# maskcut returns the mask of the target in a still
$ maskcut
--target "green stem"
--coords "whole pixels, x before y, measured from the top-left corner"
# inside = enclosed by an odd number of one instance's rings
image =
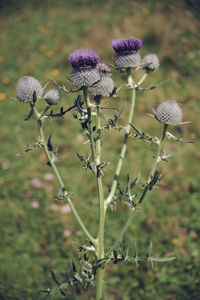
[[[38,111],[36,107],[34,105],[33,109],[37,119],[39,128],[40,139],[42,143],[43,149],[52,168],[58,181],[64,195],[68,195],[68,194],[63,181],[57,168],[54,161],[53,160],[50,152],[48,148],[47,143],[44,136],[44,131],[43,131],[41,115]],[[74,205],[69,197],[70,196],[68,196],[66,197],[69,204],[76,219],[83,231],[91,242],[95,245],[96,245],[96,241],[91,235],[86,228],[81,219]]]
[[[119,175],[120,175],[121,170],[124,157],[125,157],[127,146],[128,137],[130,132],[130,127],[131,129],[130,123],[132,123],[133,113],[134,113],[135,101],[136,93],[134,87],[132,90],[131,105],[128,120],[126,127],[126,131],[124,135],[124,139],[122,147],[120,156],[116,169],[110,192],[105,202],[105,211],[111,202],[114,196],[116,189]],[[130,70],[127,71],[128,75],[128,82],[129,86],[133,87],[133,80],[131,75]]]
[[[137,86],[139,87],[146,78],[148,75],[147,71],[139,81],[138,80]]]
[[[168,126],[167,124],[164,124],[162,135],[158,145],[157,151],[153,165],[147,181],[147,183],[149,183],[153,177],[155,173],[157,165],[159,162],[161,150],[165,141],[166,137],[166,134]]]
[[[102,173],[97,171],[97,184],[99,200],[99,224],[97,240],[97,255],[98,259],[103,259],[104,255],[104,231],[105,221],[104,200],[103,186],[102,179]],[[96,148],[96,152],[95,163],[97,169],[101,162],[101,136],[100,109],[100,98],[97,99],[96,114],[96,123],[97,135]],[[103,289],[104,266],[98,268],[96,278],[96,300],[98,300],[102,299]]]
[[[162,135],[160,140],[159,143],[155,159],[150,172],[149,176],[147,180],[147,185],[144,190],[142,194],[138,203],[138,204],[142,202],[142,201],[146,195],[149,189],[148,188],[148,184],[151,180],[154,175],[158,164],[161,151],[166,138],[166,134],[168,125],[166,124],[164,124]],[[116,247],[121,240],[122,240],[125,233],[128,228],[132,222],[135,210],[135,209],[136,208],[132,209],[128,219],[124,225],[122,229],[117,238],[112,246],[108,251],[106,254],[107,255],[111,253]]]
[[[93,131],[92,124],[92,113],[90,100],[88,94],[87,87],[83,87],[83,91],[85,103],[86,103],[88,118],[88,126],[90,138],[91,151],[92,157],[92,159],[95,163],[95,147]],[[95,171],[96,173],[96,169],[95,167]]]

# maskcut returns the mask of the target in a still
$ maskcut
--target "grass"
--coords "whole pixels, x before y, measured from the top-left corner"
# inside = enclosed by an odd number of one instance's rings
[[[35,76],[44,84],[54,79],[66,84],[65,77],[69,76],[71,69],[67,58],[70,52],[77,48],[92,48],[98,52],[105,61],[112,62],[113,53],[110,44],[112,39],[133,36],[144,38],[143,56],[151,51],[157,53],[161,61],[161,68],[147,79],[145,86],[153,85],[169,79],[157,89],[138,96],[134,125],[146,132],[156,135],[160,133],[159,125],[145,114],[164,100],[173,99],[183,104],[184,121],[191,120],[191,124],[173,128],[172,132],[179,137],[196,140],[197,144],[186,144],[182,145],[172,142],[167,143],[166,150],[178,153],[168,163],[161,166],[163,177],[159,190],[152,192],[143,204],[141,211],[137,213],[133,224],[125,237],[137,242],[139,254],[145,255],[150,241],[154,244],[154,255],[159,257],[176,256],[176,260],[169,263],[155,265],[153,269],[149,264],[132,265],[115,265],[106,269],[106,290],[105,299],[132,299],[134,293],[134,299],[198,299],[200,293],[199,286],[199,236],[200,232],[199,217],[199,145],[198,141],[200,128],[199,115],[199,85],[198,78],[200,53],[199,48],[198,29],[199,23],[196,13],[183,1],[177,1],[177,5],[166,2],[145,1],[142,3],[131,1],[124,4],[119,1],[102,1],[97,4],[90,1],[60,1],[56,3],[47,0],[43,5],[39,1],[29,2],[19,1],[17,4],[13,2],[1,9],[1,39],[0,60],[1,64],[0,115],[1,130],[0,135],[1,146],[0,151],[0,196],[1,241],[0,260],[0,299],[32,299],[43,299],[44,295],[37,292],[55,286],[49,273],[52,268],[56,274],[65,271],[67,263],[76,258],[75,251],[84,241],[71,213],[63,214],[59,211],[63,203],[57,203],[53,197],[57,195],[57,182],[45,180],[45,174],[51,173],[44,156],[38,149],[22,157],[15,156],[25,148],[27,143],[35,143],[38,135],[34,120],[24,121],[29,111],[28,106],[11,101],[7,95],[15,96],[15,85],[19,78],[25,74]],[[61,120],[47,121],[46,132],[47,137],[53,131],[52,143],[59,146],[59,167],[67,184],[73,195],[75,204],[88,225],[96,234],[97,210],[95,195],[95,185],[91,176],[82,169],[75,154],[77,151],[87,153],[88,147],[82,145],[84,139],[80,133],[79,125],[70,114]],[[152,145],[139,140],[130,140],[127,156],[122,173],[121,184],[125,184],[127,172],[134,178],[140,170],[143,179],[148,174],[152,159],[153,149]],[[111,162],[104,175],[104,182],[109,186],[118,156],[122,138],[121,132],[104,133],[103,146],[105,150],[103,159]],[[115,212],[110,211],[106,227],[107,247],[117,235],[127,216],[127,210],[119,204]],[[121,100],[108,100],[120,111],[124,105],[123,118],[128,114],[128,95],[122,88],[120,92]],[[66,299],[92,299],[93,294],[92,288],[85,293],[78,288],[69,290]],[[66,108],[73,103],[73,96],[67,97],[63,94],[63,104]],[[113,77],[119,87],[123,81],[123,77],[113,70]],[[34,179],[40,180],[42,187],[38,189],[34,184]],[[34,209],[31,204],[37,200],[39,207]],[[57,211],[51,208],[52,203],[58,204]],[[68,238],[63,234],[68,229]]]

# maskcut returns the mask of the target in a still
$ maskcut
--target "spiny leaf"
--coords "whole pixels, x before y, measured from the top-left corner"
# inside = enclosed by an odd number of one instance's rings
[[[60,284],[57,279],[53,271],[51,270],[50,270],[52,278],[57,285],[59,286]]]
[[[173,260],[177,258],[176,257],[162,258],[149,257],[148,259],[151,261],[158,262],[168,262]]]
[[[53,151],[53,145],[52,147],[51,139],[52,135],[50,133],[50,137],[49,135],[47,146],[49,151]]]

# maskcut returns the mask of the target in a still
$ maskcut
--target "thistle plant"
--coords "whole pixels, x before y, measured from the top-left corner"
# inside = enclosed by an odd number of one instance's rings
[[[103,299],[103,282],[105,266],[114,262],[135,262],[146,260],[152,262],[163,262],[173,260],[175,257],[163,258],[155,258],[152,254],[152,244],[150,244],[147,257],[139,257],[136,252],[131,254],[119,246],[133,220],[133,216],[149,193],[158,185],[161,175],[158,165],[161,161],[165,161],[173,155],[164,153],[164,144],[167,138],[182,142],[190,142],[176,137],[168,131],[170,126],[181,124],[182,118],[182,107],[175,101],[168,100],[162,103],[153,111],[153,117],[156,125],[162,127],[162,132],[160,138],[155,137],[136,128],[137,118],[133,118],[137,91],[147,91],[156,87],[145,88],[141,86],[148,75],[159,69],[159,60],[156,54],[149,54],[142,59],[139,52],[143,46],[142,40],[137,38],[112,40],[112,47],[115,52],[114,63],[114,68],[116,72],[120,71],[126,75],[126,82],[123,88],[127,88],[130,96],[129,113],[127,120],[123,121],[123,125],[118,126],[118,120],[122,114],[115,112],[113,119],[109,118],[105,112],[110,107],[104,105],[103,98],[120,97],[121,89],[117,89],[111,75],[111,68],[105,64],[94,50],[86,49],[77,49],[69,55],[69,60],[72,66],[72,70],[69,80],[73,88],[68,88],[55,82],[56,88],[45,91],[48,86],[43,87],[38,80],[30,76],[22,77],[16,85],[16,96],[19,101],[30,105],[30,112],[26,120],[34,116],[37,122],[39,133],[39,140],[25,149],[21,154],[25,153],[37,148],[43,150],[47,159],[47,165],[54,171],[58,184],[58,192],[57,199],[68,202],[76,220],[86,237],[85,244],[79,247],[80,260],[78,265],[73,262],[71,270],[62,282],[58,281],[52,270],[51,274],[58,287],[44,292],[52,296],[58,292],[65,296],[65,291],[70,285],[79,284],[85,288],[91,285],[95,287],[97,300]],[[82,220],[75,206],[67,185],[63,180],[57,164],[57,154],[52,144],[51,135],[46,138],[44,130],[45,123],[51,118],[56,119],[64,116],[72,111],[74,119],[80,123],[81,132],[85,135],[90,146],[90,150],[87,156],[77,153],[78,158],[84,168],[92,173],[96,184],[97,193],[93,196],[98,199],[97,209],[100,221],[96,225],[96,236],[93,236]],[[157,149],[152,159],[152,166],[149,166],[149,173],[146,177],[145,182],[140,189],[139,193],[135,192],[140,182],[139,175],[132,181],[128,175],[127,184],[123,190],[120,184],[120,176],[127,149],[129,139],[140,139],[156,145]],[[108,191],[104,183],[104,170],[109,163],[102,160],[102,135],[104,131],[110,132],[116,130],[124,135],[119,158]],[[105,221],[109,208],[120,200],[129,206],[129,215],[115,241],[109,248],[105,250]],[[64,108],[63,105],[58,112],[54,112],[56,105],[61,104],[61,93],[69,98],[72,95],[77,94],[76,99],[71,107]],[[143,70],[144,74],[139,81],[135,81],[133,74],[138,70]],[[38,111],[38,101],[45,105],[42,111]]]

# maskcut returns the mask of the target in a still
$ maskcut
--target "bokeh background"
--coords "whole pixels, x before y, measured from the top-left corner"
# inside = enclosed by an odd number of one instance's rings
[[[176,256],[176,260],[169,263],[150,265],[146,263],[108,266],[106,270],[105,287],[105,299],[113,300],[144,299],[200,299],[200,244],[199,240],[200,228],[200,179],[199,164],[200,160],[199,147],[200,113],[199,90],[200,56],[199,27],[200,6],[198,0],[178,1],[150,1],[88,0],[28,1],[0,0],[0,69],[0,154],[0,283],[0,300],[21,300],[44,299],[44,295],[37,291],[55,287],[50,274],[51,268],[61,281],[60,273],[64,273],[72,259],[77,260],[77,248],[86,240],[75,222],[69,206],[56,200],[58,185],[43,153],[39,150],[35,150],[22,157],[16,157],[27,145],[37,141],[38,135],[35,119],[24,121],[29,111],[29,106],[11,100],[9,96],[15,97],[15,86],[19,78],[25,75],[34,76],[44,84],[49,82],[49,87],[53,87],[52,78],[69,87],[66,77],[70,75],[71,69],[67,56],[76,48],[91,48],[98,52],[103,60],[112,63],[113,53],[111,46],[111,39],[138,37],[143,39],[144,47],[141,52],[142,56],[154,52],[159,56],[161,64],[159,71],[153,72],[145,82],[145,87],[162,82],[161,86],[147,93],[138,95],[134,123],[136,127],[152,135],[159,135],[161,130],[159,124],[146,115],[162,101],[172,99],[182,103],[184,121],[192,121],[188,124],[171,128],[173,134],[180,138],[195,140],[196,144],[181,144],[168,140],[166,147],[166,152],[178,152],[174,158],[160,166],[163,176],[159,189],[150,193],[135,217],[134,221],[126,235],[126,239],[137,243],[138,254],[142,256],[146,255],[149,242],[153,242],[153,254],[158,257]],[[59,158],[58,165],[69,189],[72,193],[74,202],[83,219],[95,235],[98,217],[95,184],[91,175],[85,172],[78,161],[76,152],[85,153],[89,151],[88,146],[82,143],[86,140],[80,132],[80,126],[70,113],[62,119],[46,121],[46,135],[52,134],[52,142],[58,149]],[[129,148],[122,173],[121,184],[125,184],[128,172],[133,179],[139,173],[145,179],[150,168],[155,147],[145,142],[131,139],[129,143]],[[111,162],[104,175],[105,183],[108,189],[118,156],[122,139],[122,133],[111,131],[103,134],[104,160]],[[127,218],[128,210],[118,203],[115,211],[110,211],[106,225],[106,246],[109,247]],[[106,101],[119,112],[124,107],[121,123],[128,113],[129,106],[128,93],[122,88],[119,93],[120,98]],[[67,290],[65,299],[94,299],[93,288],[83,292],[78,286]],[[113,69],[113,77],[118,87],[124,82],[125,77]],[[68,107],[73,103],[75,96],[63,95],[63,106]],[[137,79],[143,72],[133,73]],[[59,294],[53,299],[64,299]]]

